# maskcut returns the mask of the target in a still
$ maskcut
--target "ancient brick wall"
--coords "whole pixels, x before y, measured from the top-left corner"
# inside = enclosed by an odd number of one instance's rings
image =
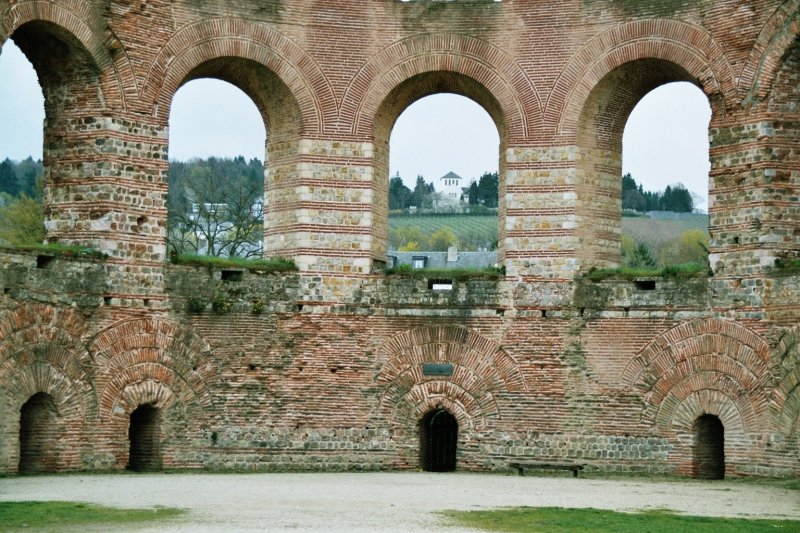
[[[794,339],[800,313],[798,276],[775,269],[775,259],[797,256],[800,233],[797,199],[800,114],[798,0],[708,0],[700,2],[604,0],[435,2],[298,0],[203,2],[181,1],[1,0],[0,43],[12,37],[36,67],[46,100],[45,144],[47,240],[92,246],[108,256],[43,259],[43,253],[5,250],[0,258],[0,470],[16,472],[36,449],[40,464],[59,469],[120,469],[130,465],[130,416],[144,405],[158,415],[142,434],[155,436],[165,468],[368,469],[419,467],[419,423],[431,410],[446,409],[459,424],[457,469],[503,469],[511,459],[581,460],[596,468],[692,473],[697,459],[697,419],[710,414],[723,424],[725,472],[729,474],[796,475],[800,472],[800,360]],[[452,291],[432,291],[425,280],[385,277],[389,136],[396,117],[416,99],[442,91],[463,94],[487,109],[500,134],[500,256],[507,273],[500,281],[456,281]],[[244,272],[241,281],[224,281],[219,270],[171,266],[165,262],[168,120],[172,97],[184,82],[201,77],[217,77],[240,87],[254,101],[265,123],[265,254],[294,258],[300,272],[281,276]],[[712,107],[710,201],[713,276],[699,280],[587,281],[583,273],[619,262],[621,135],[630,110],[648,91],[670,81],[691,81],[705,92]],[[52,400],[55,418],[30,414],[51,412],[22,407],[42,393]],[[46,444],[20,449],[38,433]],[[448,369],[445,374],[425,373],[432,363]],[[29,430],[33,418],[52,429]]]

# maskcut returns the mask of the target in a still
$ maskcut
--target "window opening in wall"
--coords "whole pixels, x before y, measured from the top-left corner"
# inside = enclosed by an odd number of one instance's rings
[[[427,413],[420,421],[420,466],[424,471],[435,472],[448,472],[456,469],[456,463],[458,432],[458,423],[454,416],[445,409],[439,408]]]
[[[45,235],[42,204],[43,184],[43,125],[45,116],[44,98],[34,67],[10,38],[2,46],[0,57],[0,127],[0,243],[23,246],[43,242]]]
[[[130,442],[128,469],[136,471],[147,471],[160,470],[162,466],[161,443],[161,410],[150,405],[140,405],[130,416],[129,433],[128,437]]]
[[[716,415],[704,414],[696,419],[693,429],[694,433],[692,464],[692,477],[700,479],[723,479],[725,475],[724,426]]]
[[[263,253],[264,191],[264,165],[266,134],[262,115],[252,100],[236,86],[220,80],[203,78],[188,82],[177,91],[170,112],[170,150],[168,212],[168,248],[171,256],[187,254],[191,255],[237,257],[261,257]]]
[[[708,132],[711,109],[706,95],[694,83],[675,82],[662,85],[647,93],[636,105],[628,118],[623,135],[622,183],[621,192],[622,213],[621,262],[623,266],[637,268],[661,268],[666,266],[693,263],[706,266],[708,262],[708,176],[710,171]]]
[[[36,472],[48,472],[56,470],[56,444],[58,439],[57,430],[57,410],[52,396],[45,393],[36,393],[20,408],[20,424],[19,443],[20,447],[19,466],[19,472],[23,473]]]
[[[482,268],[497,264],[499,184],[498,160],[499,146],[498,130],[493,120],[483,108],[471,99],[456,94],[434,94],[415,101],[400,114],[391,131],[388,196],[389,256],[396,265],[409,264],[414,268]],[[426,252],[429,258],[426,264],[421,264],[413,252]],[[454,262],[447,258],[448,249],[455,247]]]

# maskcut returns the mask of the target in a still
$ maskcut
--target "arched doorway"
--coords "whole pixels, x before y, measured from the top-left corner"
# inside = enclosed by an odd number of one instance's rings
[[[724,426],[716,415],[704,414],[696,419],[694,426],[694,438],[692,464],[692,477],[700,479],[723,479],[725,474],[724,433]]]
[[[20,409],[20,431],[19,436],[20,446],[19,473],[38,472],[47,472],[56,470],[56,461],[55,444],[57,439],[56,428],[57,411],[53,398],[48,394],[40,392],[32,396]]]
[[[454,416],[444,409],[439,408],[429,412],[420,420],[420,464],[423,471],[438,472],[445,472],[454,471],[456,467],[456,457],[458,434],[458,423]]]
[[[161,432],[160,428],[161,416],[160,409],[150,405],[141,405],[130,415],[129,437],[130,445],[128,469],[136,471],[147,471],[158,470],[162,468],[161,445]]]

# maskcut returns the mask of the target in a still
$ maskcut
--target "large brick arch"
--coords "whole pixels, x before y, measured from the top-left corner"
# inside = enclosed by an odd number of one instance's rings
[[[474,80],[485,88],[499,102],[504,118],[507,139],[524,140],[531,132],[537,130],[541,121],[541,103],[533,82],[511,57],[490,43],[473,37],[441,33],[417,35],[396,42],[371,57],[352,79],[345,91],[339,113],[341,122],[353,124],[353,134],[365,137],[372,131],[374,119],[381,105],[393,89],[412,77],[433,72],[451,72]]]
[[[735,101],[737,88],[735,78],[724,52],[707,31],[702,28],[680,21],[658,19],[654,20],[640,20],[621,24],[593,38],[574,55],[559,75],[545,105],[544,125],[555,127],[557,134],[572,136],[577,132],[579,118],[591,92],[599,82],[616,68],[633,61],[651,59],[667,61],[678,65],[692,76],[710,98],[715,113],[720,116],[724,113],[726,103]]]
[[[90,348],[99,368],[97,384],[101,420],[106,420],[122,414],[126,416],[140,404],[159,401],[166,403],[174,401],[201,409],[211,407],[212,400],[206,388],[216,377],[216,369],[209,360],[210,346],[191,330],[157,318],[131,320],[117,324],[105,330],[96,337]]]
[[[745,102],[750,103],[765,98],[768,93],[777,74],[783,63],[784,56],[800,33],[800,0],[788,0],[777,8],[763,26],[743,67],[740,79],[740,87],[747,92],[745,96]]]
[[[97,410],[93,384],[93,361],[80,340],[85,331],[85,323],[75,313],[41,304],[27,304],[15,309],[7,316],[0,319],[0,398],[3,412],[0,416],[0,447],[16,452],[0,456],[8,462],[0,465],[0,470],[15,470],[19,456],[19,434],[20,408],[36,393],[45,393],[52,397],[57,411],[57,455],[55,465],[58,469],[78,469],[84,466],[82,458],[86,441],[85,421],[94,417]]]
[[[124,467],[128,462],[128,431],[131,413],[141,405],[148,405],[168,414],[162,417],[166,426],[161,427],[163,460],[165,465],[170,466],[190,438],[198,435],[207,424],[209,413],[213,411],[213,400],[208,390],[217,378],[217,371],[209,359],[210,345],[189,329],[155,317],[125,321],[112,326],[99,334],[90,347],[98,364],[97,393],[99,400],[100,436],[108,447],[102,451],[109,455],[104,459],[118,468]]]
[[[54,2],[35,0],[27,1],[23,0],[9,6],[4,12],[0,13],[0,44],[4,42],[20,27],[31,22],[46,22],[55,25],[76,39],[92,59],[95,66],[103,76],[113,78],[103,82],[105,100],[110,104],[115,97],[119,99],[120,105],[124,110],[126,99],[136,95],[136,80],[128,57],[108,27],[102,15],[94,5],[86,0],[66,0],[58,3]],[[113,56],[109,48],[117,49]]]
[[[142,89],[141,100],[147,105],[153,105],[153,111],[156,116],[167,118],[173,96],[194,69],[206,62],[228,57],[249,60],[264,66],[278,77],[289,89],[300,110],[303,131],[312,133],[321,131],[323,122],[336,117],[336,105],[333,91],[325,75],[312,59],[300,47],[278,31],[268,26],[240,19],[224,19],[205,20],[188,26],[175,33],[160,51],[151,66]]]
[[[797,436],[800,420],[800,326],[796,326],[783,333],[773,352],[774,371],[779,381],[773,392],[772,399],[772,405],[778,424],[778,430],[787,437]]]
[[[659,435],[687,435],[697,417],[706,413],[718,416],[728,431],[729,427],[740,434],[753,434],[768,430],[770,417],[770,403],[766,393],[772,380],[769,344],[754,332],[732,321],[712,318],[691,321],[672,328],[651,341],[624,369],[623,380],[642,394],[644,402],[643,417]]]
[[[497,393],[526,391],[526,384],[515,360],[494,341],[472,330],[457,326],[431,326],[409,330],[390,339],[383,345],[379,354],[382,365],[376,382],[384,389],[380,400],[379,415],[394,428],[412,429],[428,410],[438,407],[448,408],[463,428],[484,427],[488,419],[501,416],[496,399]],[[453,375],[445,378],[422,376],[422,363],[445,362],[455,365]]]

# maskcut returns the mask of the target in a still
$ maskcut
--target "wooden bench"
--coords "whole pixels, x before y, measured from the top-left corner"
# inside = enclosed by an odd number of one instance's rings
[[[577,478],[579,470],[583,470],[585,465],[581,464],[567,463],[557,463],[535,462],[528,462],[524,463],[510,463],[509,466],[514,469],[517,469],[519,475],[523,477],[525,469],[559,470],[571,470],[573,473],[573,477]]]

